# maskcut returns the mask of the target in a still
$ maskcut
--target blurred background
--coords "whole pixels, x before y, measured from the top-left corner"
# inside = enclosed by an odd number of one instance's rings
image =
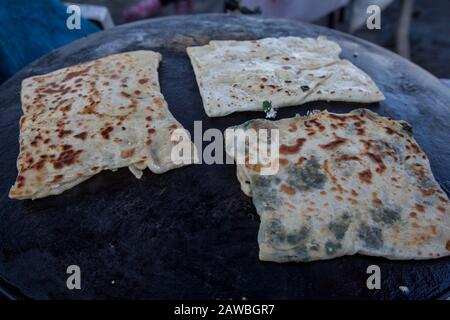
[[[441,79],[450,78],[450,67],[448,59],[450,55],[450,1],[445,0],[222,0],[75,0],[68,2],[57,0],[0,0],[0,83],[6,80],[29,63],[52,50],[87,35],[122,24],[139,20],[172,15],[180,15],[204,13],[217,13],[246,14],[293,19],[321,25],[347,32],[396,52],[419,65]],[[66,5],[79,4],[83,21],[81,30],[68,30],[61,20],[65,21],[68,16]],[[369,30],[366,26],[366,20],[369,15],[366,11],[369,5],[377,4],[381,9],[381,30]]]

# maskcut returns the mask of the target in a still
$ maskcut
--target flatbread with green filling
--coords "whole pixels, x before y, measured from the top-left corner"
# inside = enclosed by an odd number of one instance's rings
[[[258,238],[261,260],[280,262],[321,260],[357,253],[394,259],[428,259],[450,255],[450,206],[448,198],[434,178],[427,157],[412,136],[412,130],[407,122],[388,119],[366,109],[359,109],[346,114],[337,114],[326,112],[316,112],[304,117],[297,117],[275,121],[256,119],[236,127],[244,130],[279,129],[279,171],[273,175],[261,175],[261,165],[237,164],[237,175],[243,191],[251,197],[261,220]],[[232,147],[227,142],[227,154],[234,155]],[[258,148],[250,143],[249,148]]]

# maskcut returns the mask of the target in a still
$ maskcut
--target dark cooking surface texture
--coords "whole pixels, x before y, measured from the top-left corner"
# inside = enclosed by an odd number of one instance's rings
[[[174,170],[162,175],[155,175],[146,170],[142,179],[138,181],[126,168],[115,172],[104,172],[60,195],[34,201],[15,201],[8,199],[7,194],[16,176],[16,160],[18,152],[18,122],[20,115],[20,83],[24,78],[115,53],[149,48],[162,53],[163,59],[159,69],[162,91],[174,116],[193,134],[194,120],[203,120],[203,130],[213,127],[222,129],[264,115],[258,112],[238,113],[226,117],[209,119],[204,111],[192,68],[185,52],[186,46],[206,44],[210,39],[254,39],[272,36],[310,36],[327,35],[343,48],[342,57],[347,58],[370,75],[380,87],[387,99],[379,105],[316,102],[280,110],[277,119],[314,109],[327,109],[333,112],[346,112],[358,107],[368,107],[382,115],[410,122],[415,130],[415,137],[430,159],[434,174],[447,193],[450,188],[450,90],[428,73],[391,52],[348,35],[319,27],[292,21],[223,15],[205,15],[158,19],[129,24],[98,33],[55,51],[31,64],[0,88],[0,161],[2,168],[0,175],[0,278],[17,288],[22,294],[32,298],[235,298],[365,298],[372,299],[395,298],[405,299],[438,297],[450,288],[450,258],[425,261],[390,261],[382,258],[351,256],[320,262],[279,264],[259,262],[257,239],[259,219],[250,199],[241,192],[234,165],[193,165]],[[66,267],[73,264],[79,265],[82,273],[82,290],[69,291],[66,287]],[[366,289],[366,268],[372,264],[380,265],[382,275],[382,290]],[[398,286],[408,286],[410,294],[403,293]]]

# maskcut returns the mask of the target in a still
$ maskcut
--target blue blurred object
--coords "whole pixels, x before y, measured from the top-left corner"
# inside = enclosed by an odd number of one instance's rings
[[[99,28],[89,21],[82,19],[81,24],[81,29],[69,30],[65,24],[70,15],[67,12],[67,7],[57,0],[0,0],[0,84],[13,75],[22,68],[34,60],[54,49],[62,46],[82,37],[100,30]]]

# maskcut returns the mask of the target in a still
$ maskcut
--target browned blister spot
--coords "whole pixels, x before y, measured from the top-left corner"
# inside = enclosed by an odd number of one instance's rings
[[[416,210],[422,213],[426,212],[425,211],[425,207],[423,205],[419,204],[416,203],[415,206]]]
[[[295,189],[291,187],[284,184],[283,183],[280,187],[280,191],[289,195],[294,195],[296,191],[295,190]]]
[[[379,154],[375,154],[370,152],[367,152],[366,155],[374,162],[379,166],[376,169],[377,173],[383,173],[386,169],[386,167],[383,161],[381,156]]]
[[[55,176],[54,175],[53,182],[56,183],[62,181],[62,180],[64,176],[65,175],[60,174]]]
[[[53,165],[55,169],[60,169],[66,166],[70,166],[74,164],[78,161],[79,157],[79,156],[82,152],[82,150],[75,150],[71,148],[65,148],[65,150],[61,152],[57,159],[53,162]]]
[[[359,179],[363,182],[369,184],[373,183],[372,182],[372,173],[370,169],[367,169],[363,171],[358,173]]]
[[[20,175],[18,175],[16,181],[17,179],[17,186],[18,188],[22,188],[25,184],[25,180],[26,180],[24,176]]]
[[[337,158],[336,157],[336,162],[347,161],[359,161],[360,163],[361,159],[358,156],[352,155],[343,154]]]
[[[333,184],[337,184],[337,180],[335,176],[334,176],[329,168],[328,159],[324,160],[323,167],[324,171],[325,171],[332,181]],[[333,189],[337,191],[338,189],[334,187],[333,186],[332,191]]]
[[[385,128],[387,134],[390,135],[397,135],[401,137],[404,137],[404,135],[389,127],[384,127],[384,130]]]
[[[307,127],[311,127],[311,125],[312,125],[319,129],[320,132],[323,132],[325,129],[324,125],[320,123],[317,119],[312,119],[305,121],[304,125]]]
[[[133,147],[132,149],[124,150],[121,152],[121,158],[125,159],[128,158],[132,157],[134,155],[135,151],[135,150]]]
[[[344,122],[349,118],[345,115],[341,115],[330,113],[328,115],[329,118],[343,122]]]
[[[327,150],[334,149],[347,142],[348,140],[348,139],[337,136],[334,132],[335,140],[332,141],[326,144],[320,144],[319,147],[320,147]]]
[[[290,125],[289,123],[289,129],[288,127],[289,132],[294,132],[298,130],[296,129],[298,129],[296,124],[295,123],[291,123]]]
[[[306,141],[306,139],[304,138],[297,138],[296,143],[293,145],[286,145],[284,144],[280,145],[279,150],[280,154],[294,154],[298,153],[303,145]]]
[[[379,208],[381,207],[383,203],[382,203],[381,199],[377,198],[374,198],[373,197],[372,202],[374,206]]]
[[[110,133],[115,129],[111,126],[106,126],[108,127],[104,128],[100,131],[101,135],[104,139],[109,139],[110,135]]]
[[[159,108],[162,108],[163,106],[163,102],[160,98],[155,96],[156,97],[152,97],[152,100],[155,105]]]
[[[87,136],[87,132],[82,132],[73,136],[78,139],[85,140]]]
[[[60,138],[63,138],[68,135],[69,135],[74,131],[70,130],[66,130],[61,129],[57,130],[59,139]]]
[[[435,189],[433,188],[426,189],[421,187],[420,185],[419,187],[418,187],[421,193],[424,197],[428,197],[434,194],[435,193]]]
[[[87,74],[88,72],[91,68],[91,66],[89,66],[83,69],[78,71],[70,72],[67,74],[63,80],[63,82],[73,79],[73,78],[81,76]]]

